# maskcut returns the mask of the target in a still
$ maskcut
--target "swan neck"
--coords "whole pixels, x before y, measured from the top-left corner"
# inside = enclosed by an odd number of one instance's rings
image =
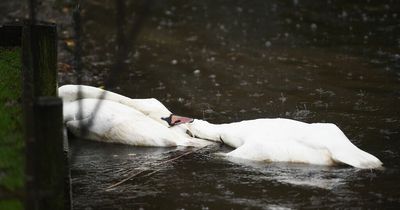
[[[191,133],[195,136],[199,138],[215,141],[219,142],[220,140],[220,134],[221,132],[220,127],[219,125],[210,123],[206,121],[202,120],[195,119],[193,122],[188,125],[188,128]]]

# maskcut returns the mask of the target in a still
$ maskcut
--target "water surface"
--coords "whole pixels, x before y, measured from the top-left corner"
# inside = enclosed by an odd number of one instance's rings
[[[213,153],[232,149],[223,145],[206,148],[167,164],[157,165],[160,161],[175,157],[191,149],[187,148],[141,148],[84,141],[73,141],[72,173],[75,209],[226,209],[325,208],[395,208],[400,205],[399,176],[400,136],[399,132],[400,110],[400,60],[399,17],[400,5],[395,1],[368,1],[364,3],[357,1],[222,1],[158,1],[153,3],[136,40],[130,40],[135,44],[128,49],[125,61],[127,68],[122,70],[115,91],[134,98],[156,97],[175,113],[204,119],[217,123],[267,117],[286,117],[308,122],[331,122],[337,124],[357,146],[379,157],[384,162],[385,170],[360,170],[343,166],[327,167],[279,163],[261,163],[222,159]],[[115,68],[117,31],[116,14],[120,15],[121,11],[117,12],[113,0],[101,4],[96,1],[84,1],[82,7],[83,44],[84,82],[94,85],[102,85],[108,70]],[[135,0],[125,5],[126,23],[122,28],[127,36],[135,17],[139,16],[143,4]],[[151,168],[159,171],[149,176],[139,176],[109,191],[105,188],[137,171]]]

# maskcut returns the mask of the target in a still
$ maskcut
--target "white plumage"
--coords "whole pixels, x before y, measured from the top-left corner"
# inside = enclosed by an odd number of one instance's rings
[[[372,155],[361,150],[349,141],[345,135],[336,125],[327,123],[316,123],[310,124],[293,120],[277,118],[278,119],[260,119],[224,124],[212,124],[202,120],[196,120],[192,123],[188,124],[189,131],[195,136],[201,138],[216,141],[221,141],[237,149],[225,154],[226,156],[246,159],[260,161],[283,162],[294,162],[324,165],[332,165],[335,163],[344,163],[359,168],[377,168],[381,166],[382,162]]]
[[[184,124],[175,126],[170,128],[167,122],[160,118],[167,117],[172,113],[156,99],[133,99],[114,93],[97,88],[81,85],[65,85],[59,88],[59,95],[63,100],[63,109],[64,121],[67,127],[74,135],[92,140],[107,142],[128,144],[138,146],[156,146],[160,147],[177,146],[204,146],[210,144],[211,142],[190,137],[185,133],[186,129]],[[85,128],[85,133],[80,129]]]
[[[372,155],[361,150],[349,141],[345,135],[336,125],[327,123],[316,123],[310,124],[288,119],[260,119],[224,124],[212,124],[202,120],[197,120],[188,124],[182,124],[170,127],[168,123],[161,119],[171,115],[171,112],[156,99],[133,99],[94,87],[79,85],[66,85],[59,88],[59,94],[64,103],[64,120],[69,130],[76,135],[85,138],[98,141],[128,144],[138,146],[204,146],[212,143],[203,139],[214,141],[221,141],[237,149],[225,154],[227,156],[259,161],[288,162],[294,162],[325,165],[331,165],[337,163],[344,163],[359,168],[379,168],[383,163]],[[186,134],[187,130],[201,139],[191,137]],[[81,125],[87,128],[87,132],[81,132]]]

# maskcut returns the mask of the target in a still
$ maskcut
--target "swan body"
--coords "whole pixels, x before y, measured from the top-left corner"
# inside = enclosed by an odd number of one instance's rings
[[[59,95],[63,100],[63,114],[66,127],[75,135],[84,138],[97,141],[126,144],[138,146],[155,146],[159,147],[180,146],[194,146],[198,147],[205,146],[212,142],[190,137],[184,132],[186,125],[182,124],[170,128],[166,122],[160,118],[168,117],[172,113],[156,99],[133,99],[108,91],[93,87],[81,85],[65,85],[59,88]],[[81,128],[85,128],[84,132]]]
[[[195,120],[188,125],[188,129],[193,135],[197,137],[214,141],[221,141],[237,149],[225,154],[225,156],[260,161],[283,162],[294,162],[323,165],[332,165],[336,163],[344,163],[359,168],[377,168],[381,166],[382,162],[371,154],[363,151],[350,142],[343,132],[335,124],[325,123],[313,123],[311,124],[293,120],[277,118],[278,119],[260,119],[244,121],[226,124],[212,124],[202,120]]]
[[[111,101],[119,103],[130,107],[139,111],[148,116],[154,120],[166,126],[169,126],[166,122],[161,119],[161,117],[169,116],[171,113],[164,105],[155,98],[139,99],[132,99],[128,97],[98,88],[84,85],[66,85],[59,87],[58,92],[63,101],[63,104],[89,98],[93,99],[97,99],[100,101]]]

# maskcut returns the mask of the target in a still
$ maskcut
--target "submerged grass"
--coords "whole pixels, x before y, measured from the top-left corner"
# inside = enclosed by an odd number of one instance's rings
[[[23,175],[24,169],[24,147],[22,127],[22,110],[21,99],[22,95],[21,62],[21,48],[0,48],[0,196],[0,209],[21,209],[23,208],[21,195],[23,194],[24,179]]]

